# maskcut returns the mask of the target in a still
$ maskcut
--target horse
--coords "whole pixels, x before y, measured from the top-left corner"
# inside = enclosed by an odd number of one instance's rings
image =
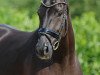
[[[72,25],[70,16],[69,11],[68,1],[64,0],[43,0],[41,4],[39,11],[38,9],[38,13],[40,20],[40,26],[39,30],[40,38],[38,39],[37,46],[37,50],[42,52],[45,50],[43,50],[44,48],[47,52],[50,47],[48,44],[49,43],[51,44],[53,52],[51,59],[52,63],[53,64],[49,66],[43,69],[42,69],[35,74],[38,75],[82,75],[82,71],[76,54],[75,51],[75,44],[74,33]],[[42,59],[44,59],[44,57],[38,56]]]
[[[27,32],[18,30],[13,28],[9,26],[4,24],[0,24],[0,75],[34,75],[37,71],[50,65],[51,64],[50,60],[47,59],[49,58],[45,58],[45,60],[43,60],[39,58],[38,58],[37,54],[39,55],[36,50],[36,44],[38,40],[39,36],[38,35],[38,28],[36,31],[32,32]],[[48,56],[51,55],[51,53],[50,55],[48,51]]]
[[[17,30],[13,28],[8,26],[9,25],[0,24],[0,75],[82,75],[82,72],[77,58],[75,52],[75,47],[74,34],[72,26],[70,19],[69,14],[67,3],[65,0],[46,0],[42,1],[39,11],[38,11],[40,22],[39,28],[36,31],[32,32],[28,32]]]

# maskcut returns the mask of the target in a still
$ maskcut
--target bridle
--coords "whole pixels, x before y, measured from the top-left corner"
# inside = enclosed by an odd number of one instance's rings
[[[43,5],[48,8],[54,7],[56,5],[61,4],[65,4],[66,5],[68,3],[64,2],[55,3],[51,5],[47,5],[42,1],[41,0],[42,5]]]
[[[51,43],[53,50],[57,50],[59,46],[59,43],[60,43],[61,37],[63,37],[61,36],[61,33],[60,33],[64,27],[66,27],[66,33],[65,33],[65,36],[66,36],[68,30],[68,24],[66,22],[67,22],[67,15],[66,15],[67,12],[66,12],[67,10],[65,10],[63,15],[63,23],[61,24],[61,27],[60,27],[61,29],[60,32],[55,32],[56,31],[50,30],[51,29],[45,28],[45,27],[39,28],[38,32],[40,35],[46,36],[46,37],[49,41]],[[67,5],[67,3],[66,2],[55,3],[51,5],[47,5],[43,1],[41,1],[42,4],[43,6],[49,9],[59,4],[64,4],[64,5]],[[54,38],[57,40],[53,46],[49,37],[48,37],[48,35],[52,36]],[[48,11],[47,11],[48,12]],[[66,24],[65,23],[66,23]],[[67,25],[66,24],[67,24]],[[66,25],[66,26],[65,25]],[[56,47],[55,47],[56,46]]]

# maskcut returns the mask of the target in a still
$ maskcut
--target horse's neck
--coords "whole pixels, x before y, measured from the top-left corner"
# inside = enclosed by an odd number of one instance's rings
[[[59,64],[60,63],[55,63],[50,66],[39,71],[36,75],[82,75],[81,70],[80,70],[78,62],[76,58],[72,58],[76,60],[73,60],[73,62],[69,60],[65,57],[65,59],[63,63]]]
[[[74,58],[75,57],[75,47],[74,47],[74,40],[73,41],[71,40],[71,41],[69,41],[69,37],[67,36],[65,38],[62,39],[60,43],[60,45],[58,50],[54,52],[54,57],[53,58],[54,59],[54,62],[59,62],[59,63],[63,63],[65,61],[66,58],[68,60],[70,59],[71,62]],[[72,41],[72,42],[71,42]],[[71,46],[70,46],[71,45]]]
[[[60,51],[58,55],[63,55],[60,57],[57,58],[59,59],[55,58],[58,60],[58,63],[54,63],[51,67],[51,69],[54,73],[54,71],[58,74],[53,74],[56,75],[82,75],[79,63],[75,54],[75,49],[74,45],[75,47],[74,42],[74,38],[71,34],[71,36],[66,36],[66,39],[65,37],[62,41],[61,39],[61,44],[59,50]],[[73,39],[70,39],[71,38]]]
[[[61,44],[60,48],[61,46],[60,51],[63,51],[64,57],[63,55],[62,62],[63,64],[64,62],[67,66],[68,63],[68,65],[74,63],[75,61],[75,55],[76,57],[75,53],[75,49],[74,45],[75,47],[74,41],[74,37],[72,41],[72,38],[70,41],[69,36],[67,36],[61,41]],[[67,63],[66,64],[66,62],[67,62]]]
[[[66,38],[61,41],[61,45],[60,48],[61,46],[60,51],[63,51],[62,55],[63,54],[64,55],[62,59],[61,64],[60,64],[63,70],[68,70],[66,71],[70,70],[70,68],[76,65],[77,61],[76,62],[75,50],[73,42],[74,44],[74,41],[70,42],[69,37],[67,35]],[[70,43],[72,45],[73,44],[73,46],[70,46]]]
[[[66,57],[65,56],[64,62],[60,64],[59,63],[55,63],[48,68],[44,68],[48,71],[48,74],[46,75],[49,75],[50,72],[50,75],[82,75],[79,65],[79,64],[76,57],[75,58],[74,56],[72,61]]]

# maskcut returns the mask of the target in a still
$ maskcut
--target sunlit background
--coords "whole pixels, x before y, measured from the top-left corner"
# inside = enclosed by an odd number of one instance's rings
[[[72,22],[75,34],[76,46],[76,51],[80,62],[82,67],[83,73],[85,75],[100,75],[100,0],[69,0],[70,13],[72,20]],[[38,28],[39,23],[38,14],[37,16],[37,11],[39,7],[41,0],[0,0],[0,23],[3,24],[7,24],[13,26],[15,28],[19,29],[23,31],[33,31]]]

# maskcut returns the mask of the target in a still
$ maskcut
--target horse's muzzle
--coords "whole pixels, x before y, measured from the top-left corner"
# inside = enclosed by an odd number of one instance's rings
[[[53,52],[52,47],[50,43],[46,37],[45,36],[41,36],[37,43],[36,48],[36,52],[38,53],[36,53],[39,58],[43,60],[47,60],[51,59]]]

